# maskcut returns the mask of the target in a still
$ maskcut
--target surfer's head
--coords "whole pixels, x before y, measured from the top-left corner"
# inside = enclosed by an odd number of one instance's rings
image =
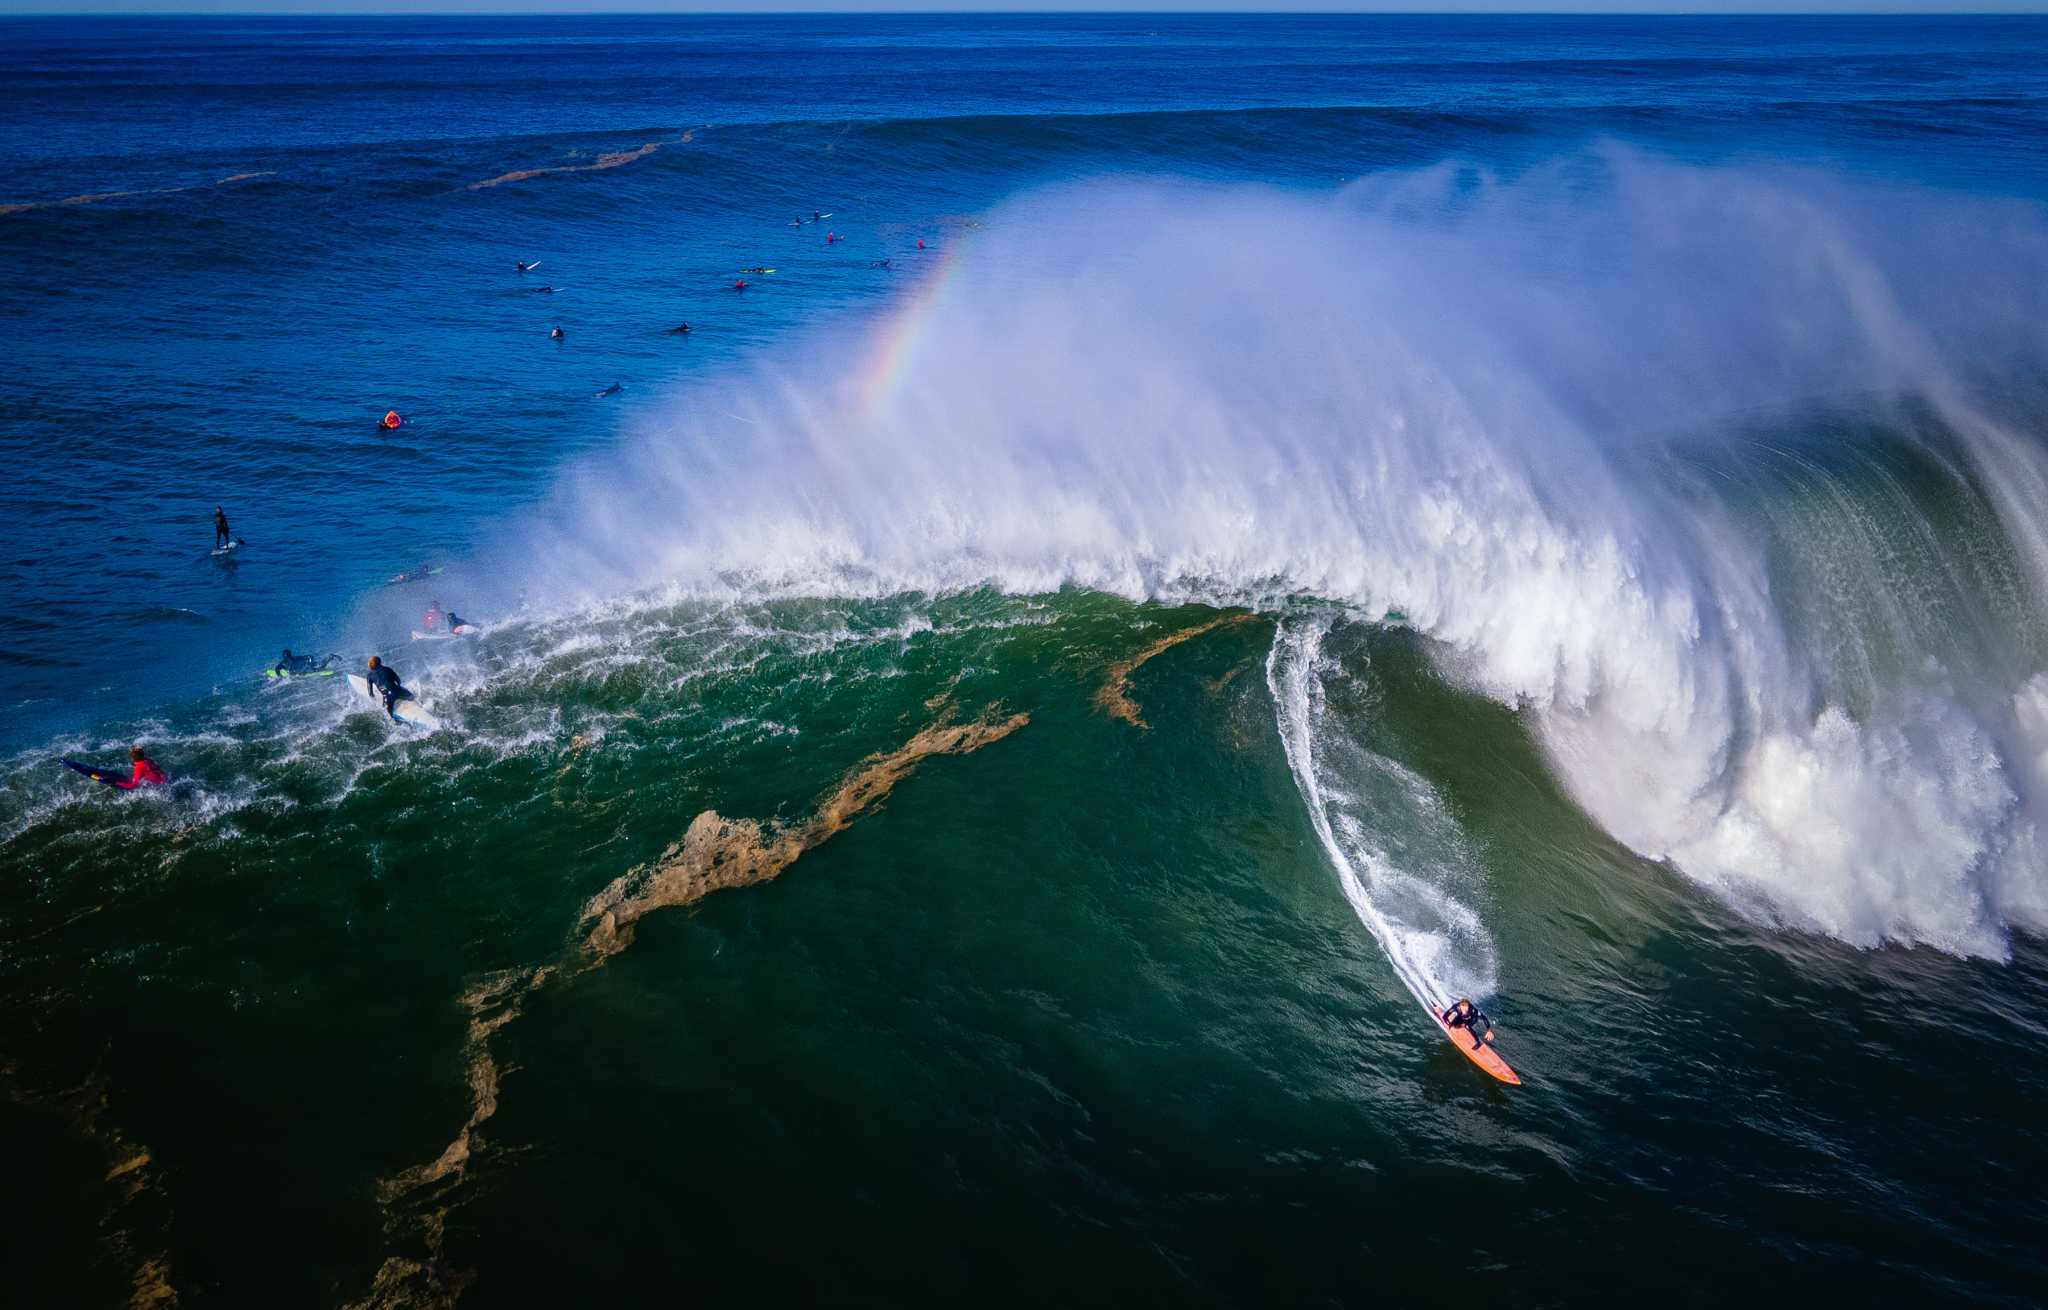
[[[1460,998],[1456,1003],[1455,1007],[1461,1012],[1469,1012],[1472,1008],[1472,1002],[1467,998]]]
[[[375,669],[381,667],[381,660],[379,656],[371,655],[368,659],[368,668]]]
[[[141,746],[138,745],[131,747],[131,761],[143,761],[146,757],[144,749]]]

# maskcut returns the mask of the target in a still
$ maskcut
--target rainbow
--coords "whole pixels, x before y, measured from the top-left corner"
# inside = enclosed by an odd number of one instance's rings
[[[966,242],[955,235],[935,252],[927,248],[926,255],[936,255],[928,271],[895,311],[882,319],[876,330],[867,365],[862,370],[857,390],[860,412],[867,417],[877,414],[898,391],[901,382],[930,336],[930,328],[953,282]]]

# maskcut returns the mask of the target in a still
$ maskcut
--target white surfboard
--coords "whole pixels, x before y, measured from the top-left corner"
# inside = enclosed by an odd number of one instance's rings
[[[432,729],[439,727],[439,721],[426,711],[417,699],[406,697],[397,701],[391,712],[391,717],[422,728]],[[357,697],[367,700],[378,712],[383,713],[382,697],[372,689],[364,676],[352,673],[346,676]]]

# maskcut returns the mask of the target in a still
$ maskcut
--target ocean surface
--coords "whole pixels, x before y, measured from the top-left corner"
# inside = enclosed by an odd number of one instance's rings
[[[2048,1015],[2048,19],[877,17],[0,20],[0,451],[0,1149],[6,1161],[5,1298],[16,1306],[1129,1305],[2040,1304]],[[333,678],[266,679],[281,648],[393,664],[441,726],[394,725]],[[1489,1081],[1421,1009],[1477,998],[1522,1086]],[[143,743],[171,785],[122,794],[58,764],[121,760]],[[484,629],[454,642],[410,638],[435,601]],[[216,504],[246,545],[212,555]]]

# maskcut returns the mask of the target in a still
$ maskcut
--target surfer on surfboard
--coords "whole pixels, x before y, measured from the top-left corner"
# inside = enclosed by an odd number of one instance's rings
[[[380,696],[386,713],[396,718],[395,707],[398,700],[412,697],[412,693],[403,686],[397,673],[381,661],[380,657],[373,655],[368,658],[365,680],[374,693]]]
[[[217,505],[214,514],[214,524],[216,532],[216,550],[223,549],[231,545],[232,541],[228,520],[222,507]]]
[[[330,663],[342,663],[342,656],[331,653],[322,659],[311,655],[295,655],[289,647],[282,651],[279,661],[271,667],[274,675],[305,674],[319,672]]]
[[[143,748],[138,745],[131,749],[132,772],[126,779],[119,778],[117,769],[105,769],[82,765],[68,759],[62,762],[94,781],[121,790],[133,790],[142,786],[164,786],[169,781],[161,768],[148,758]]]
[[[1468,999],[1461,998],[1442,1013],[1442,1019],[1446,1026],[1453,1030],[1463,1029],[1471,1039],[1473,1050],[1481,1049],[1481,1036],[1482,1030],[1485,1042],[1490,1043],[1495,1039],[1489,1018]]]

